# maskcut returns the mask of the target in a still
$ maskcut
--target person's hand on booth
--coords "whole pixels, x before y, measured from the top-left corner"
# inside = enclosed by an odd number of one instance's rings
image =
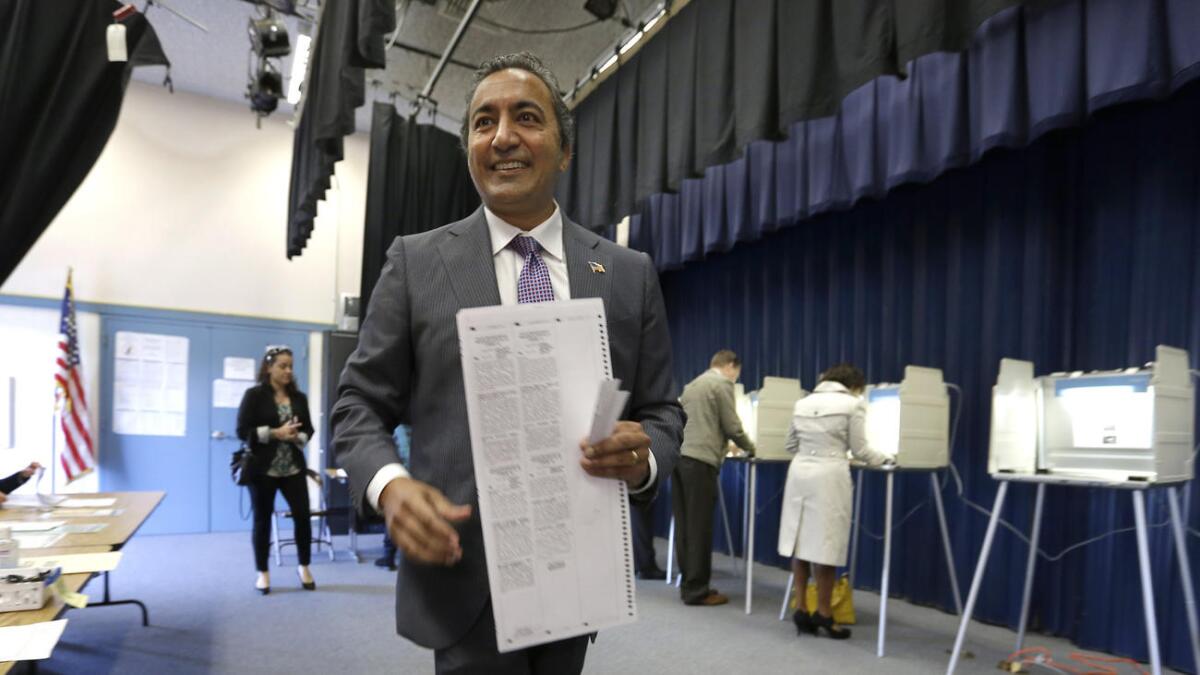
[[[23,469],[19,472],[23,478],[27,479],[34,475],[43,466],[36,462],[31,462],[27,467]]]

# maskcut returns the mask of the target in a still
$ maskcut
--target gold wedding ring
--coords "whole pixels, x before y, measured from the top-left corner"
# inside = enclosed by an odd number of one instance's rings
[[[636,465],[639,461],[639,457],[636,449],[632,449],[631,452],[633,456],[633,465]]]

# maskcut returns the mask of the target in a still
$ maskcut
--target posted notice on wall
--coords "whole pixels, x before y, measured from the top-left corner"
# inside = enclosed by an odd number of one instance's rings
[[[636,620],[628,495],[624,482],[588,476],[580,466],[580,441],[590,435],[598,402],[612,375],[604,308],[599,298],[463,310],[457,315],[473,457],[499,651],[505,652],[592,632]]]
[[[113,393],[113,429],[115,433],[130,435],[184,436],[186,432],[188,357],[189,340],[184,337],[169,335],[119,331],[115,335]]]

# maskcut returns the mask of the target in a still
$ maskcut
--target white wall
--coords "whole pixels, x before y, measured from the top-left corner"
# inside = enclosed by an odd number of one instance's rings
[[[61,299],[68,265],[73,267],[76,301],[334,324],[337,297],[343,292],[358,294],[367,173],[368,140],[363,133],[348,138],[326,202],[321,203],[313,234],[302,256],[286,260],[286,224],[293,132],[283,118],[266,118],[259,130],[247,107],[183,93],[170,94],[161,88],[131,81],[117,127],[91,173],[0,289],[0,294]],[[0,377],[17,377],[17,450],[0,452],[0,473],[36,460],[49,465],[59,311],[5,306],[0,297]],[[100,322],[97,314],[78,312],[78,331],[93,430],[101,403],[99,388]],[[318,332],[311,335],[309,396],[320,407],[322,339]],[[95,491],[99,486],[94,474],[71,485],[69,491]],[[315,441],[308,450],[314,463],[320,449]]]
[[[67,266],[73,266],[78,300],[333,324],[338,291],[357,293],[360,275],[368,148],[366,136],[360,133],[346,139],[346,159],[341,162],[327,202],[321,204],[313,235],[301,257],[286,259],[286,225],[293,133],[282,118],[266,118],[260,131],[247,107],[182,93],[171,94],[158,87],[131,82],[116,130],[91,173],[0,289],[0,294],[57,298],[61,295]]]
[[[10,376],[16,379],[15,447],[0,451],[0,477],[8,475],[36,460],[48,468],[41,487],[43,492],[50,492],[54,421],[53,416],[55,396],[54,377],[57,371],[59,311],[55,310],[0,305],[0,381]],[[77,311],[77,329],[86,397],[89,403],[89,426],[93,431],[93,440],[97,442],[99,386],[100,321],[97,314]],[[65,492],[95,492],[99,485],[96,471],[75,481]],[[33,493],[35,486],[31,480],[17,492]],[[58,487],[65,485],[65,478],[59,468],[56,478]],[[62,448],[61,432],[57,432],[58,447]]]

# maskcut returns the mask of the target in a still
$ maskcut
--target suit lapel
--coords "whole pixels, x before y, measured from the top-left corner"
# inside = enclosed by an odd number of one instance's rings
[[[564,217],[563,222],[563,232],[564,254],[572,298],[600,297],[607,308],[610,299],[612,266],[610,257],[598,247],[600,238]],[[599,266],[595,269],[593,263]]]
[[[450,228],[451,235],[438,246],[454,293],[461,308],[498,305],[500,301],[491,249],[490,236],[482,207],[468,218],[458,222]]]

